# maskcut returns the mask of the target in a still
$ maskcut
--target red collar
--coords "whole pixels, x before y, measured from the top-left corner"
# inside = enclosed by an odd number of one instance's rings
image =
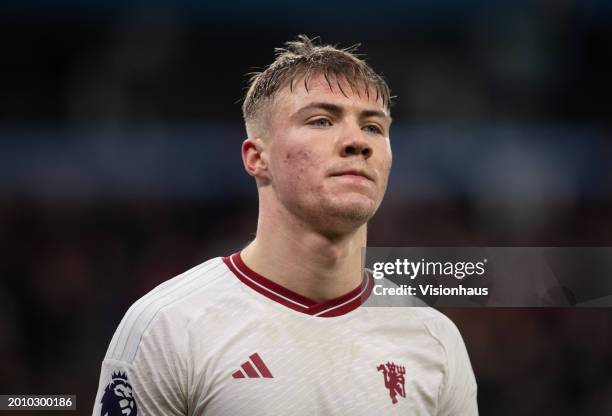
[[[250,269],[242,260],[239,252],[238,252],[222,259],[238,279],[251,288],[261,294],[291,309],[310,315],[321,317],[333,317],[343,315],[354,310],[367,300],[372,291],[373,285],[373,278],[367,273],[361,285],[349,292],[339,297],[323,302],[318,302],[298,294],[272,281]]]

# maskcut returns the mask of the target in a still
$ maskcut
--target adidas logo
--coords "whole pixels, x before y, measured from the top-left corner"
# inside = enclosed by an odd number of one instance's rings
[[[273,378],[273,376],[261,358],[257,353],[253,353],[249,358],[250,360],[242,364],[241,367],[242,370],[238,370],[232,374],[232,378]]]

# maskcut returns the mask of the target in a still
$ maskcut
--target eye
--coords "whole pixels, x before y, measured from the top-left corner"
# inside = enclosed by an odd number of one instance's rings
[[[325,118],[318,118],[311,120],[307,123],[315,127],[327,127],[331,126],[331,122],[329,119]]]
[[[368,124],[363,127],[364,130],[370,133],[375,134],[383,134],[383,132],[381,128],[374,124]]]

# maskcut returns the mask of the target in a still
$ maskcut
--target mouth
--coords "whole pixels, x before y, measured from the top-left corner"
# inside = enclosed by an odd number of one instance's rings
[[[352,170],[347,170],[339,172],[334,173],[329,176],[336,177],[344,177],[358,179],[365,179],[370,181],[374,181],[371,175],[370,175],[366,172],[362,170],[356,169],[350,169]]]

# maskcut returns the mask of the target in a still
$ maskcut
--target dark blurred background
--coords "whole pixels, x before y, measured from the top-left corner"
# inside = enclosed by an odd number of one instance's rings
[[[321,36],[323,42],[349,46],[360,42],[370,64],[387,78],[397,99],[392,130],[394,166],[386,200],[370,227],[371,246],[612,246],[612,147],[610,99],[612,92],[612,3],[598,0],[478,1],[278,1],[205,3],[201,1],[78,1],[8,0],[0,5],[0,393],[78,394],[78,411],[65,414],[90,414],[103,356],[114,330],[130,304],[159,283],[208,258],[233,253],[253,238],[257,215],[255,186],[241,168],[240,145],[244,137],[240,107],[248,73],[272,61],[274,48],[302,33]],[[463,332],[479,385],[481,415],[612,415],[612,309],[465,309],[445,310]]]

